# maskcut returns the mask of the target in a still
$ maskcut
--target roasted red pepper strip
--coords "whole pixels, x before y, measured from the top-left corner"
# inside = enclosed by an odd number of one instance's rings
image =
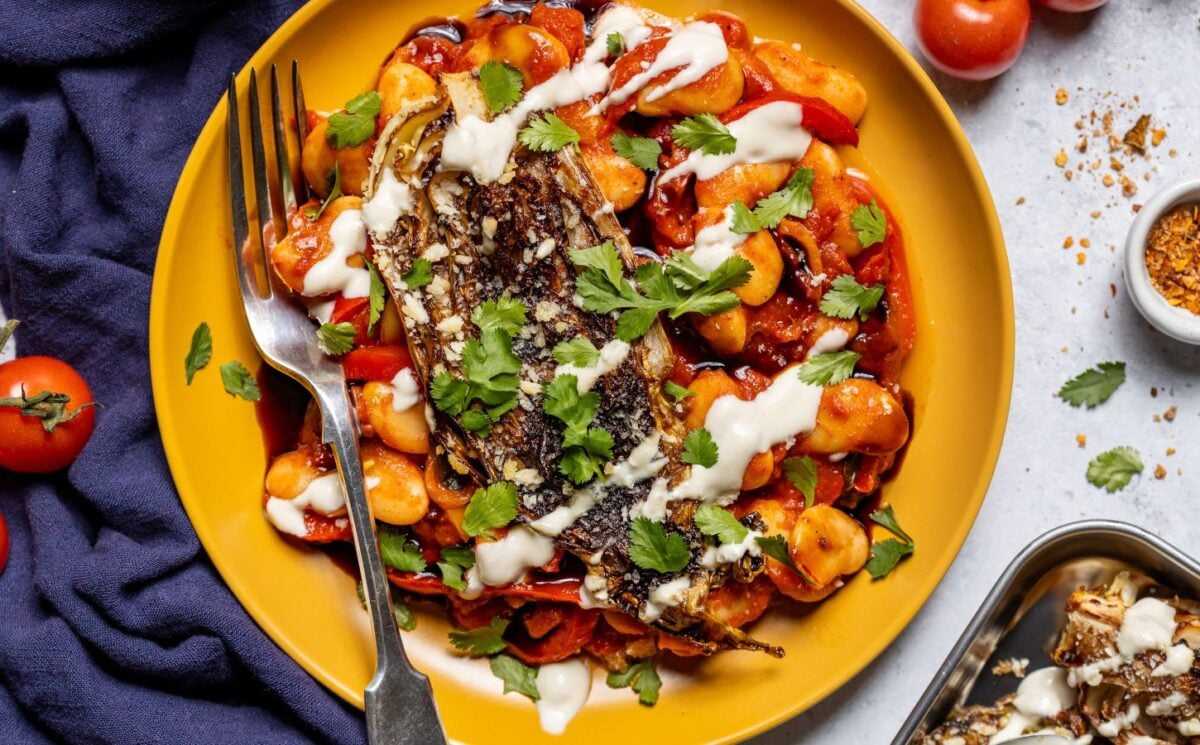
[[[820,98],[800,96],[781,89],[775,89],[756,99],[734,107],[719,117],[722,122],[727,124],[743,117],[751,111],[766,104],[781,101],[788,101],[800,104],[803,110],[802,126],[817,138],[832,145],[845,145],[858,146],[859,134],[853,122],[829,103]]]
[[[548,633],[538,639],[532,639],[526,634],[518,634],[516,639],[508,639],[509,649],[515,656],[530,665],[539,665],[560,661],[576,654],[590,641],[600,617],[600,612],[596,610],[584,610],[579,608],[560,606],[565,612],[563,620]]]
[[[354,349],[343,358],[343,368],[347,380],[358,381],[389,381],[403,369],[412,367],[412,360],[406,348],[398,346],[374,346]]]
[[[488,587],[483,590],[481,597],[507,597],[533,601],[544,601],[565,603],[578,605],[580,601],[579,593],[581,582],[580,578],[570,577],[554,581],[523,583],[515,583],[499,588]],[[390,581],[397,587],[412,592],[429,595],[446,595],[457,594],[455,590],[446,587],[438,577],[428,574],[417,574],[401,572],[389,569],[388,574]]]

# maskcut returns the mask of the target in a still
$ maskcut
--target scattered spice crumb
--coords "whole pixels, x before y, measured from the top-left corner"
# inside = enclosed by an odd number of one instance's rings
[[[1077,444],[1079,448],[1086,448],[1087,442],[1087,438],[1085,434],[1079,432],[1075,438]]]
[[[1151,230],[1147,240],[1145,263],[1153,286],[1170,304],[1200,315],[1200,204],[1178,206],[1159,218]]]
[[[992,669],[992,674],[997,676],[1012,675],[1017,678],[1024,678],[1029,664],[1030,660],[1026,658],[1009,658],[998,662]]]
[[[1162,421],[1161,415],[1157,413],[1156,413],[1152,415],[1152,419],[1154,423],[1159,423]]]
[[[1125,196],[1132,196],[1137,190],[1137,185],[1127,176],[1121,176],[1122,191]]]
[[[1110,187],[1114,185],[1115,180],[1111,174],[1105,174],[1102,180],[1103,185],[1106,187]]]
[[[1152,145],[1156,147],[1160,145],[1167,136],[1167,132],[1162,129],[1153,129],[1151,135],[1151,139]]]
[[[1091,219],[1099,219],[1102,215],[1101,210],[1095,210],[1090,213]]]
[[[1019,196],[1016,201],[1016,205],[1020,206],[1021,205],[1025,204],[1026,200],[1027,199],[1023,196]]]
[[[1151,116],[1143,114],[1138,119],[1134,126],[1126,132],[1122,140],[1124,144],[1128,145],[1140,151],[1144,151],[1146,144],[1146,136],[1151,120]]]
[[[1080,239],[1079,243],[1081,247],[1086,248],[1090,248],[1091,242],[1089,238],[1085,237]]]
[[[1163,419],[1169,422],[1173,422],[1175,420],[1177,413],[1177,406],[1173,405],[1163,413]]]
[[[1177,452],[1175,448],[1169,447],[1167,447],[1165,452],[1168,457],[1172,456]]]
[[[1166,470],[1163,465],[1157,464],[1154,471],[1154,476],[1157,480],[1161,480],[1165,479],[1166,475]]]
[[[1058,88],[1055,95],[1056,103],[1061,106],[1066,104],[1069,100],[1069,96],[1068,91],[1064,88]]]
[[[1117,287],[1115,283],[1110,283],[1110,293],[1113,298],[1115,298],[1117,294]]]
[[[1055,158],[1055,165],[1060,168],[1065,167],[1068,161],[1068,157],[1064,149],[1060,149],[1058,153]]]
[[[1086,262],[1086,254],[1082,252],[1078,252],[1076,256],[1076,260],[1078,265],[1084,265]]]
[[[1064,240],[1062,245],[1064,249],[1070,249],[1074,244],[1074,238],[1071,236],[1067,236]]]
[[[1157,387],[1151,387],[1150,390],[1150,394],[1152,398],[1156,398],[1158,394],[1158,390]]]
[[[1074,171],[1067,171],[1064,173],[1064,177],[1069,181],[1073,180],[1074,175]]]
[[[1168,153],[1169,157],[1174,158],[1178,157],[1178,152],[1175,148],[1171,148]]]

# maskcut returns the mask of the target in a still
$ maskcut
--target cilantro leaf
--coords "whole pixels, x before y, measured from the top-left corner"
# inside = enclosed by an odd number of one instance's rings
[[[413,572],[424,572],[427,567],[424,557],[418,545],[409,538],[406,534],[392,528],[381,526],[378,535],[380,553],[383,563],[400,571]]]
[[[607,52],[610,57],[620,57],[625,51],[625,44],[623,36],[617,32],[611,32],[606,37],[606,42]]]
[[[469,403],[469,384],[465,381],[455,377],[445,371],[436,375],[430,386],[431,397],[439,410],[454,416],[461,415]]]
[[[442,575],[442,581],[444,585],[456,590],[463,591],[467,589],[467,583],[464,578],[464,571],[474,566],[475,562],[475,555],[473,549],[465,547],[451,547],[442,549],[437,565]]]
[[[259,388],[254,378],[241,362],[234,360],[221,365],[220,372],[224,389],[231,395],[239,397],[249,401],[259,401],[261,394]]]
[[[537,689],[536,684],[537,669],[526,665],[515,658],[504,654],[499,654],[488,661],[493,674],[504,682],[504,694],[515,692],[525,696],[536,703],[540,698],[540,694]]]
[[[327,120],[326,140],[335,150],[360,145],[375,135],[376,117],[381,111],[381,96],[375,91],[369,91],[351,99],[346,103],[344,111],[334,112]]]
[[[543,405],[546,413],[564,423],[563,452],[559,466],[560,471],[576,484],[581,485],[596,477],[603,477],[603,466],[612,456],[613,437],[607,430],[590,426],[598,411],[600,400],[599,393],[589,392],[581,395],[578,391],[578,377],[569,374],[557,376],[543,388]]]
[[[767,556],[778,561],[807,579],[807,577],[794,562],[789,551],[787,540],[784,536],[778,535],[758,536],[755,541]]]
[[[190,385],[196,372],[206,366],[211,359],[213,350],[210,328],[206,322],[201,322],[194,331],[190,347],[185,359],[186,383]]]
[[[415,258],[412,263],[409,270],[403,273],[400,278],[404,285],[410,290],[414,290],[419,289],[429,284],[432,280],[432,264],[428,259],[420,258]]]
[[[539,117],[532,119],[528,125],[519,132],[518,141],[523,145],[531,150],[542,152],[556,152],[569,145],[578,144],[580,140],[580,134],[554,113],[548,112]]]
[[[494,300],[488,300],[474,310],[471,318],[472,322],[483,332],[494,330],[501,330],[510,336],[515,336],[526,322],[526,306],[521,300],[505,296]]]
[[[492,113],[498,114],[513,106],[521,97],[523,85],[523,76],[520,71],[506,63],[489,60],[482,65],[479,70],[479,81],[487,104]]]
[[[376,326],[381,317],[387,299],[385,287],[377,269],[373,263],[368,262],[367,267],[370,279],[369,300],[369,317],[367,333],[373,335]]]
[[[680,403],[684,399],[697,395],[688,388],[681,386],[671,381],[666,381],[663,386],[663,391],[673,399],[676,403]]]
[[[883,284],[867,287],[859,283],[852,274],[843,274],[833,280],[830,290],[825,293],[819,304],[819,310],[827,316],[843,319],[850,319],[857,315],[861,321],[865,321],[875,309],[882,298],[884,290]]]
[[[503,651],[507,645],[502,636],[510,623],[505,619],[496,617],[486,626],[463,631],[450,631],[449,636],[449,641],[455,648],[472,656],[486,656]]]
[[[600,352],[588,338],[582,336],[556,345],[552,351],[553,358],[561,365],[568,365],[578,368],[586,368],[595,365],[600,359]]]
[[[690,150],[698,150],[708,155],[730,154],[736,150],[736,140],[727,127],[722,124],[712,113],[703,113],[685,119],[674,126],[671,133],[673,138],[680,146]]]
[[[883,241],[886,237],[888,226],[886,215],[874,199],[869,205],[860,205],[852,212],[850,220],[851,227],[856,231],[860,244],[865,248]]]
[[[1140,455],[1134,448],[1124,446],[1111,449],[1098,455],[1089,463],[1086,474],[1087,479],[1090,483],[1111,493],[1124,489],[1130,482],[1133,476],[1141,473],[1144,468]]]
[[[913,553],[915,549],[915,541],[900,526],[894,515],[892,506],[888,506],[874,511],[869,515],[872,521],[893,533],[901,540],[889,539],[872,544],[870,556],[865,568],[873,579],[880,579],[892,571],[902,558]]]
[[[735,201],[730,206],[731,213],[730,217],[731,229],[733,233],[744,235],[756,233],[764,228],[757,217],[742,201]]]
[[[659,158],[662,152],[661,146],[657,140],[646,137],[632,136],[619,132],[611,137],[611,142],[617,154],[644,170],[651,171],[657,170]]]
[[[662,683],[660,678],[656,671],[652,660],[644,660],[631,665],[623,672],[610,672],[607,677],[606,682],[610,688],[631,688],[638,696],[640,703],[647,706],[652,706],[657,703]]]
[[[708,536],[715,536],[724,544],[737,544],[745,540],[750,531],[728,510],[713,504],[704,504],[697,508],[695,514],[695,524],[701,533]]]
[[[914,549],[913,544],[894,539],[888,539],[881,542],[872,543],[870,556],[865,566],[872,579],[879,579],[889,574],[904,557],[913,553]]]
[[[785,476],[790,483],[804,495],[806,509],[813,506],[818,476],[816,462],[808,455],[799,457],[788,457],[782,463],[782,469]]]
[[[319,219],[323,213],[333,201],[343,196],[340,180],[340,165],[335,161],[333,171],[333,179],[331,188],[329,193],[323,202],[317,207],[311,206],[305,208],[304,214],[307,219],[311,221],[315,221]]]
[[[853,371],[855,366],[861,355],[852,351],[845,350],[841,351],[822,353],[810,358],[800,366],[798,373],[801,380],[809,385],[822,386],[837,384],[849,378]]]
[[[685,568],[691,557],[685,540],[677,533],[667,533],[663,525],[644,517],[638,517],[632,522],[629,554],[632,562],[640,568],[664,573],[677,572]]]
[[[1085,406],[1090,409],[1106,401],[1126,379],[1126,364],[1122,362],[1102,362],[1065,383],[1059,391],[1057,395],[1073,407]]]
[[[733,256],[725,260],[709,273],[707,279],[687,293],[679,303],[670,311],[669,315],[673,320],[687,313],[695,312],[704,315],[712,315],[730,310],[738,305],[740,301],[730,289],[743,285],[749,281],[753,266],[749,261],[739,256]],[[676,276],[675,271],[674,257],[665,264],[668,276]]]
[[[684,437],[684,450],[681,458],[685,463],[710,468],[715,465],[718,459],[718,448],[707,428],[700,427],[691,431]]]
[[[462,525],[462,529],[468,536],[477,536],[485,534],[490,530],[508,525],[516,518],[518,510],[518,498],[515,486],[508,481],[501,481],[476,490],[464,512]]]
[[[324,323],[317,330],[318,347],[326,354],[332,356],[340,356],[350,351],[353,347],[357,332],[355,326],[347,321],[339,323]]]
[[[543,388],[544,406],[546,413],[564,423],[566,429],[582,430],[593,421],[599,408],[600,400],[599,394],[593,391],[581,395],[578,391],[578,378],[573,375],[558,375]]]
[[[761,229],[776,228],[786,217],[791,216],[803,219],[813,207],[811,188],[814,178],[814,171],[808,167],[799,167],[791,176],[785,187],[760,200],[753,210]]]

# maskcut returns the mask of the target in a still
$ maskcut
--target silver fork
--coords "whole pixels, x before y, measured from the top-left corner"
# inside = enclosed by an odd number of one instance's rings
[[[312,322],[274,274],[264,251],[263,230],[272,223],[281,237],[287,229],[287,215],[306,199],[302,177],[293,182],[286,144],[278,71],[272,64],[270,79],[272,128],[282,216],[272,204],[256,72],[252,68],[249,78],[250,140],[254,197],[257,206],[256,231],[250,231],[243,173],[242,144],[235,76],[230,79],[227,96],[229,177],[236,271],[246,316],[256,347],[267,363],[305,386],[321,408],[323,440],[331,445],[345,493],[358,561],[376,644],[377,668],[364,693],[368,739],[377,745],[443,743],[447,742],[427,676],[415,669],[406,656],[393,613],[389,586],[382,563],[359,455],[357,423],[340,364],[319,351]],[[305,125],[298,65],[292,62],[293,112],[302,135]]]

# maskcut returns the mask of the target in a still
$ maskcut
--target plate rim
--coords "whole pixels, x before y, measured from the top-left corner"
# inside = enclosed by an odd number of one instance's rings
[[[1013,290],[1007,248],[994,200],[975,153],[952,109],[932,79],[906,47],[877,19],[855,0],[826,0],[844,7],[899,60],[908,76],[917,83],[947,129],[984,213],[989,243],[999,249],[989,252],[1000,293],[1000,388],[984,455],[987,466],[980,470],[971,492],[969,516],[944,544],[954,546],[933,568],[939,578],[908,611],[893,616],[871,643],[862,646],[867,652],[859,662],[825,678],[806,702],[779,711],[724,737],[721,742],[735,742],[767,731],[816,706],[874,663],[923,609],[955,561],[980,512],[999,461],[1010,412],[1015,364],[1015,322]],[[201,151],[210,148],[214,139],[223,138],[227,99],[222,95],[196,138],[172,194],[157,249],[152,282],[148,335],[151,386],[156,420],[168,468],[189,522],[221,578],[245,611],[279,649],[331,692],[362,710],[363,695],[327,673],[300,648],[290,643],[269,616],[227,569],[214,535],[191,520],[190,499],[175,484],[176,465],[184,462],[182,449],[172,435],[179,429],[167,404],[166,378],[171,367],[160,342],[166,325],[168,299],[164,290],[167,261],[164,247],[174,242],[186,220],[180,196],[202,167]],[[338,0],[310,0],[290,16],[261,44],[235,75],[238,88],[247,86],[250,68],[261,66],[286,39],[313,17]]]

